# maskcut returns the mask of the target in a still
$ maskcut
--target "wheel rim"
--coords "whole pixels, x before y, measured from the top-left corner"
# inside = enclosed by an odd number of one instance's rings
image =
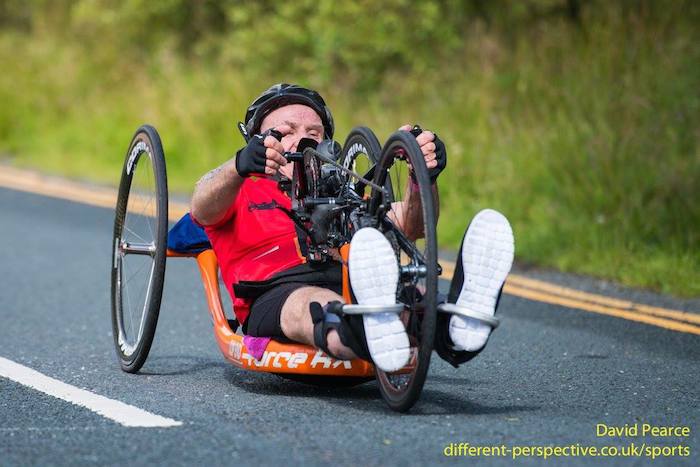
[[[363,141],[359,140],[351,144],[349,148],[346,156],[342,164],[347,168],[358,174],[363,175],[374,165],[375,161],[371,151]]]
[[[117,341],[121,352],[126,359],[132,357],[141,343],[154,286],[153,278],[156,265],[156,253],[158,249],[158,212],[157,193],[153,160],[148,145],[137,143],[132,150],[126,170],[130,178],[130,187],[122,224],[117,236],[115,234],[114,255],[117,283],[115,300],[118,336]]]
[[[405,198],[404,191],[410,177],[407,163],[399,159],[395,159],[388,172],[384,186],[389,191],[392,202],[402,202]],[[379,375],[389,384],[386,388],[398,396],[409,387],[416,372],[411,371],[410,373],[397,372],[393,373],[383,373]],[[415,326],[415,320],[410,320],[412,330],[407,325],[407,331],[411,345],[411,355],[408,364],[415,363],[418,357],[418,346],[421,339],[419,327]],[[400,268],[405,268],[413,262],[407,253],[397,245],[396,239],[391,239],[399,260]],[[427,287],[426,278],[415,277],[413,285],[424,293]],[[419,239],[414,242],[421,253],[425,256],[425,239]],[[400,297],[396,297],[405,302],[416,301],[414,297]],[[399,295],[406,290],[406,284],[402,282],[399,287]],[[407,311],[411,313],[421,313],[418,309]]]
[[[341,158],[344,167],[356,173],[364,176],[378,161],[381,149],[376,137],[372,131],[365,127],[357,127],[351,131],[343,147]]]

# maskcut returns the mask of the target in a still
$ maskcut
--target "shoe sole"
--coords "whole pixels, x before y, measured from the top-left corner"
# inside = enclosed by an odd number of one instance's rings
[[[514,239],[512,229],[507,219],[500,213],[490,209],[479,211],[470,224],[464,238],[461,255],[464,274],[464,281],[456,305],[493,316],[499,293],[512,266],[514,255]],[[492,330],[490,326],[471,318],[453,314],[449,324],[449,334],[456,350],[477,351],[484,347]]]
[[[352,239],[348,258],[350,282],[358,303],[364,305],[396,305],[396,294],[399,276],[399,269],[395,253],[390,243],[378,230],[371,228],[362,228],[356,232]],[[398,314],[393,312],[374,313],[362,315],[368,349],[375,365],[380,369],[386,372],[396,371],[406,365],[410,356],[410,348],[407,334]]]

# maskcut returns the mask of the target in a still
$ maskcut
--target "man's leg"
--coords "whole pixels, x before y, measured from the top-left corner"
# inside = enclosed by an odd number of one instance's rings
[[[410,354],[409,342],[404,325],[396,312],[377,312],[367,315],[345,315],[335,312],[331,302],[344,302],[343,298],[334,291],[318,287],[289,283],[280,285],[264,294],[253,303],[250,315],[244,329],[252,336],[283,336],[294,341],[315,346],[339,358],[346,359],[361,358],[371,360],[384,371],[395,371],[407,364]],[[355,296],[359,304],[381,306],[395,304],[398,278],[398,265],[392,246],[380,231],[365,227],[357,232],[351,243],[349,258],[349,275]]]
[[[310,311],[311,303],[316,302],[323,306],[333,301],[345,302],[342,297],[331,290],[312,286],[305,286],[291,293],[282,306],[280,321],[282,331],[286,337],[294,341],[315,346],[314,337],[314,325]],[[353,359],[358,357],[349,347],[343,345],[336,329],[331,329],[327,335],[328,350],[334,355],[344,359]]]

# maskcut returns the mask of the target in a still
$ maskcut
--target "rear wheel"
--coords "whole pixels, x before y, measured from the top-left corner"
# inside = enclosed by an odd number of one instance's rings
[[[116,208],[112,246],[111,293],[112,326],[115,346],[121,367],[126,372],[135,373],[142,367],[149,353],[155,332],[161,300],[164,279],[167,243],[168,209],[167,178],[163,151],[159,135],[153,127],[145,125],[137,130],[128,149],[122,173]]]
[[[382,396],[393,410],[408,411],[420,396],[429,366],[436,327],[437,268],[436,214],[432,189],[423,156],[414,136],[407,132],[395,132],[383,147],[374,178],[376,184],[385,188],[385,193],[372,189],[369,207],[369,212],[380,219],[379,227],[393,245],[400,263],[400,281],[396,299],[405,305],[402,319],[406,327],[411,347],[411,356],[407,366],[396,372],[388,373],[377,369],[376,374]],[[409,167],[413,167],[415,182],[411,183]]]

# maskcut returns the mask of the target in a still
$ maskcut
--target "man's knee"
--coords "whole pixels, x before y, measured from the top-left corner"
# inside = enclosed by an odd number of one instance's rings
[[[310,313],[310,302],[327,303],[334,300],[342,300],[342,297],[330,290],[317,287],[310,286],[295,290],[287,299],[283,305],[280,320],[281,327],[285,336],[293,340],[309,344],[313,344],[313,324]]]
[[[309,342],[305,337],[306,331],[310,324],[310,318],[307,319],[308,311],[308,302],[306,288],[301,288],[296,290],[288,297],[283,306],[280,316],[280,323],[283,334],[290,339],[301,342]]]
[[[344,302],[341,296],[331,290],[311,286],[298,289],[289,296],[283,307],[280,319],[282,331],[286,337],[295,341],[312,345],[325,351],[341,359],[356,359],[358,355],[353,347],[344,342],[345,337],[341,338],[337,329],[325,322],[323,306],[332,302]],[[312,305],[316,307],[315,311],[311,310]]]

